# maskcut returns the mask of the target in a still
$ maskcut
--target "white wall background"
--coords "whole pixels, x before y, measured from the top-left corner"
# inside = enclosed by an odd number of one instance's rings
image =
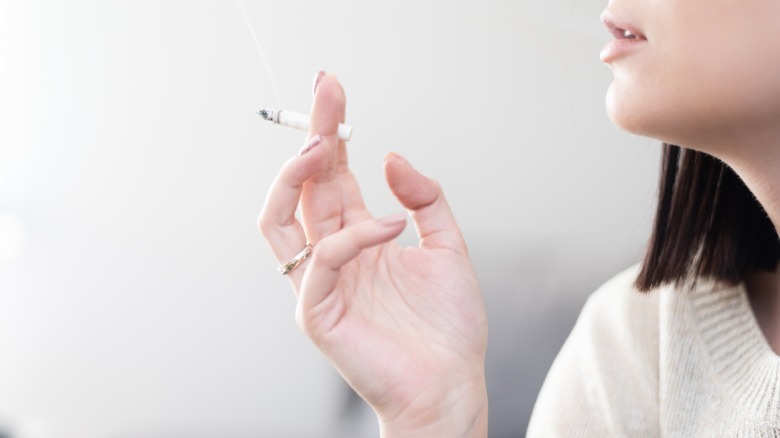
[[[597,20],[607,1],[361,1],[245,0],[247,15],[266,51],[282,100],[278,99],[236,1],[0,1],[0,429],[19,437],[320,437],[371,434],[372,418],[356,421],[342,382],[294,325],[294,299],[254,224],[266,191],[280,165],[300,147],[305,134],[259,122],[254,112],[265,105],[309,111],[311,78],[321,68],[337,74],[348,92],[348,118],[355,130],[350,146],[351,161],[371,210],[380,216],[399,210],[384,184],[381,166],[383,154],[395,150],[442,183],[474,254],[491,316],[491,432],[497,436],[520,435],[544,373],[585,297],[602,281],[639,258],[652,215],[659,148],[657,142],[628,135],[609,124],[602,101],[612,73],[598,61],[598,52],[610,37]]]

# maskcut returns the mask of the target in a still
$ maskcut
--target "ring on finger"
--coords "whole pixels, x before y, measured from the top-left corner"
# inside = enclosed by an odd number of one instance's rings
[[[303,250],[302,250],[293,258],[287,262],[279,266],[277,269],[282,275],[287,275],[301,265],[312,253],[313,247],[310,243],[307,243]]]

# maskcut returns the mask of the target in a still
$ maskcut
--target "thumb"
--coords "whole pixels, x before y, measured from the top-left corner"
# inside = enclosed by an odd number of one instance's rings
[[[462,235],[439,184],[415,170],[406,159],[395,153],[391,153],[386,156],[384,165],[387,182],[392,192],[405,208],[411,210],[413,219],[420,239],[420,247],[425,248],[444,248],[453,250],[466,256],[467,250]]]

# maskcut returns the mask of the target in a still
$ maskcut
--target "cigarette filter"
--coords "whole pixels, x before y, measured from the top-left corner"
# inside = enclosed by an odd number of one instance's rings
[[[271,122],[297,129],[306,131],[310,128],[311,117],[306,115],[287,110],[280,110],[269,108],[259,110],[258,114],[264,119]],[[342,140],[349,141],[352,133],[352,127],[344,124],[339,124],[338,129],[338,135]]]

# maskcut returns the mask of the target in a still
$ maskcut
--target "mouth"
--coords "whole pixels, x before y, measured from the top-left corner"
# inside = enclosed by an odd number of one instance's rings
[[[602,49],[600,56],[602,62],[609,64],[613,61],[624,57],[641,49],[647,41],[647,37],[637,28],[612,14],[606,9],[601,16],[601,20],[607,29],[615,38]]]
[[[601,15],[601,21],[610,33],[618,40],[629,40],[646,41],[647,39],[645,35],[638,29],[625,22],[612,14],[606,10]]]

